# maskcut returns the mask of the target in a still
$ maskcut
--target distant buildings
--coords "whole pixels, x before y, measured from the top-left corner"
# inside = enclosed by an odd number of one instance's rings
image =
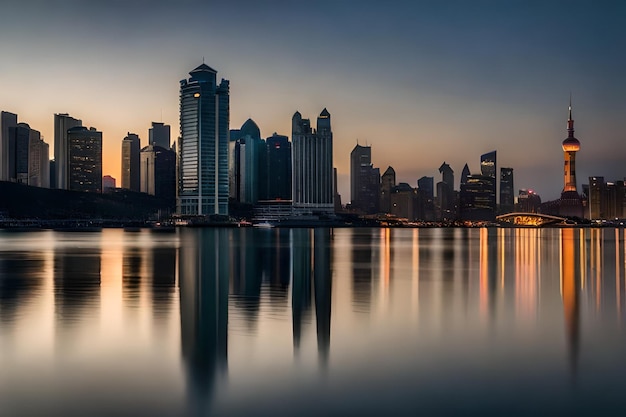
[[[417,190],[413,188],[407,183],[399,183],[398,185],[392,188],[390,197],[391,207],[391,214],[397,217],[411,221],[415,220],[417,211]]]
[[[260,130],[258,126],[252,119],[247,119],[240,129],[230,131],[231,166],[230,169],[230,187],[234,187],[230,191],[230,196],[240,203],[256,204],[259,199],[265,199],[267,194],[267,149],[265,141],[261,139]]]
[[[75,119],[67,114],[54,114],[54,154],[56,173],[56,183],[54,184],[54,188],[61,189],[70,189],[70,172],[69,174],[70,167],[68,135],[68,130],[74,127],[82,126],[82,121],[78,119]]]
[[[366,214],[373,214],[379,212],[380,190],[380,172],[379,168],[374,168],[371,159],[371,146],[362,146],[357,144],[351,153],[350,158],[351,205],[353,209]]]
[[[542,202],[540,196],[532,190],[520,189],[518,196],[518,201],[516,207],[516,212],[527,213],[539,213]]]
[[[115,190],[116,186],[116,179],[113,177],[109,175],[105,175],[102,180],[103,190],[103,192],[109,192]]]
[[[496,198],[497,171],[496,154],[496,150],[488,153],[481,155],[481,174],[475,175],[471,174],[467,165],[464,168],[461,181],[459,211],[461,220],[470,221],[494,221],[497,209]],[[505,190],[513,186],[511,181],[510,187],[505,181]]]
[[[122,176],[122,183],[121,187],[132,191],[139,192],[140,190],[140,139],[137,134],[129,132],[122,142],[122,158],[121,162]]]
[[[17,114],[2,111],[0,115],[0,181],[9,181],[39,187],[49,187],[49,146],[42,139],[39,131],[32,129],[27,123],[18,123]]]
[[[229,101],[229,81],[222,79],[218,86],[216,79],[217,72],[204,63],[189,73],[191,77],[180,82],[180,138],[178,146],[179,156],[177,212],[184,215],[228,215],[229,182],[228,171]]]
[[[417,199],[418,197],[417,206],[416,218],[423,220],[430,221],[435,221],[434,177],[424,176],[417,180]]]
[[[293,208],[295,213],[322,215],[332,214],[334,210],[333,165],[333,139],[331,127],[331,115],[325,108],[320,114],[317,120],[317,130],[313,130],[308,119],[303,119],[300,113],[296,112],[292,119],[292,160],[293,166],[292,185]]]
[[[456,201],[454,189],[454,172],[450,166],[445,161],[439,168],[439,171],[442,175],[442,181],[437,183],[437,199],[439,211],[437,220],[454,220],[456,217],[455,205]]]
[[[102,133],[92,127],[88,129],[82,126],[77,126],[69,129],[66,136],[68,149],[68,189],[75,191],[82,191],[98,193],[102,192]]]
[[[624,181],[605,182],[603,177],[589,177],[588,206],[588,218],[592,220],[608,220],[621,219],[625,217],[624,203],[626,199]]]

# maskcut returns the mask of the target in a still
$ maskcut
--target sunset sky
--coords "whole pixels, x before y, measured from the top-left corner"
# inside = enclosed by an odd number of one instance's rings
[[[567,103],[572,92],[576,137],[582,142],[577,164],[578,188],[591,175],[602,175],[608,180],[623,179],[626,174],[626,133],[622,126],[626,116],[626,2],[616,1],[326,1],[153,1],[3,0],[0,13],[0,109],[17,113],[20,120],[41,131],[53,154],[53,113],[67,113],[104,132],[104,172],[120,179],[121,141],[128,131],[139,134],[144,147],[152,120],[171,124],[173,141],[178,134],[178,82],[203,60],[231,83],[231,128],[238,128],[249,117],[256,121],[264,138],[275,132],[291,135],[291,118],[296,109],[313,120],[325,106],[331,112],[334,135],[334,164],[339,170],[339,189],[344,203],[349,201],[349,153],[356,143],[372,145],[373,164],[383,171],[390,165],[396,170],[397,180],[416,186],[417,179],[425,174],[441,180],[437,169],[445,160],[454,170],[457,184],[466,161],[472,172],[478,171],[480,154],[496,149],[499,166],[514,167],[516,188],[535,188],[544,201],[558,197],[563,186],[561,141],[566,137]]]

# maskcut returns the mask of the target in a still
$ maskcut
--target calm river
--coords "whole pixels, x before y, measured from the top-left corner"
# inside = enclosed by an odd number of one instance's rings
[[[170,232],[106,230],[99,232],[0,232],[0,416],[184,416],[431,415],[626,415],[626,298],[624,229],[186,229]]]

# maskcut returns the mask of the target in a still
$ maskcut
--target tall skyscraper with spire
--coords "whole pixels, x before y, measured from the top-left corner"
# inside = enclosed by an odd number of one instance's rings
[[[306,212],[313,214],[329,214],[334,212],[333,165],[332,153],[333,147],[333,140],[331,126],[331,116],[325,107],[317,119],[317,130],[312,130],[309,119],[303,119],[300,113],[296,112],[292,119],[292,152],[293,170],[292,185],[293,207],[295,211]]]
[[[217,71],[203,63],[189,73],[191,77],[180,82],[180,126],[177,212],[181,215],[228,215],[229,182],[228,171],[229,109],[229,81],[222,79],[218,85],[216,79]]]
[[[562,148],[564,152],[564,186],[559,205],[559,214],[563,216],[583,218],[583,209],[582,200],[577,191],[576,170],[576,154],[580,149],[580,141],[574,137],[574,121],[572,117],[572,112],[571,95],[568,111],[568,116],[567,127],[568,137],[562,143]]]

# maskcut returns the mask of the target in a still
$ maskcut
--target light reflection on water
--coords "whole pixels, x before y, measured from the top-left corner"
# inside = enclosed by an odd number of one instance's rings
[[[181,229],[174,233],[104,231],[100,232],[0,232],[0,409],[13,415],[279,415],[424,413],[567,414],[592,415],[623,412],[620,389],[626,381],[626,342],[624,326],[626,232],[622,229]]]

